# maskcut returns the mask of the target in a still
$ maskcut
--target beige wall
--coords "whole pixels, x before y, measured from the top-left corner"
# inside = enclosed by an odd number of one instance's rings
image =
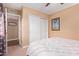
[[[40,16],[47,18],[49,18],[48,24],[49,22],[48,28],[48,32],[49,30],[48,35],[50,37],[51,37],[55,36],[68,38],[73,39],[77,39],[78,41],[79,37],[79,4],[77,5],[76,5],[72,7],[68,8],[54,14],[49,17],[50,16],[43,13],[30,8],[23,8],[22,11],[22,46],[28,46],[29,42],[29,24],[28,26],[29,22],[28,23],[29,18],[28,20],[29,14],[32,14]],[[51,19],[55,18],[56,17],[60,17],[60,31],[52,31],[51,28]]]
[[[28,22],[29,18],[28,20],[29,14],[33,14],[38,16],[45,17],[45,18],[48,17],[49,17],[49,16],[43,13],[30,8],[23,8],[22,11],[22,46],[25,47],[26,46],[27,47],[28,46],[29,38],[29,27],[28,23],[30,22]]]
[[[70,8],[68,8],[54,14],[55,15],[50,16],[49,23],[49,37],[58,36],[72,39],[76,39],[79,40],[79,4],[76,5]],[[56,17],[60,17],[60,31],[52,31],[51,28],[51,19],[55,18]]]

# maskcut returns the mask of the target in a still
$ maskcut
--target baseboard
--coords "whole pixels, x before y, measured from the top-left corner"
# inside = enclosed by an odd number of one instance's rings
[[[21,48],[28,48],[30,46],[24,46]]]

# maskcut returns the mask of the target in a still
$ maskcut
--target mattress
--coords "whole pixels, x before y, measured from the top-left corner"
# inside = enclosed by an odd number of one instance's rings
[[[27,55],[32,56],[78,56],[79,54],[79,41],[74,40],[70,39],[63,38],[59,37],[51,37],[53,38],[44,39],[36,41],[30,43],[29,48],[27,50]]]

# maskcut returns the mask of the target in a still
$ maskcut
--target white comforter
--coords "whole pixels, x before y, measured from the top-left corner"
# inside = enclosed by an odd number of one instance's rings
[[[30,43],[29,47],[27,51],[27,55],[34,56],[75,56],[79,55],[79,41],[74,40],[70,39],[68,39],[57,37],[51,37],[53,38],[45,39],[41,40]]]

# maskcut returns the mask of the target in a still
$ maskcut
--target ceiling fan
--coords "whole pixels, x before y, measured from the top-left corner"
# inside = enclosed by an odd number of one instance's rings
[[[44,6],[47,7],[52,3],[48,3]],[[65,3],[60,3],[60,5],[63,5]]]

